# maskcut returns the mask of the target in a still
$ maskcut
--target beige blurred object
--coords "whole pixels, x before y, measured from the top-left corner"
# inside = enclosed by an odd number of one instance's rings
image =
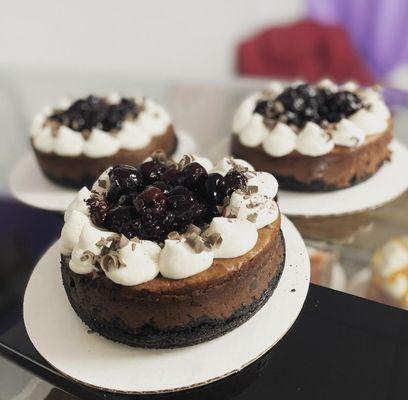
[[[322,250],[312,247],[308,246],[307,249],[309,254],[311,266],[311,282],[317,284],[328,287],[330,287],[331,283],[332,275],[334,266],[338,261],[339,256],[337,252]]]
[[[368,288],[367,297],[380,302],[401,308],[408,309],[408,235],[404,236],[396,237],[392,239],[375,251],[372,258],[370,266],[371,270],[371,279]]]

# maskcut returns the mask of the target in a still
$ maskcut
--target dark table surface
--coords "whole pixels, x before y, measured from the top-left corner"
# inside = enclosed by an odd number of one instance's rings
[[[265,356],[239,373],[216,383],[191,391],[168,395],[154,396],[162,398],[227,399],[259,399],[268,398],[291,399],[344,399],[348,398],[377,399],[407,399],[406,386],[408,379],[408,312],[376,303],[312,284],[301,314],[289,333]],[[0,355],[8,358],[18,365],[63,390],[84,399],[118,399],[124,396],[98,392],[63,377],[44,361],[36,351],[27,337],[22,319],[22,298],[27,280],[32,269],[39,257],[58,236],[63,221],[60,216],[29,208],[9,200],[0,200],[0,249],[2,256],[0,271]]]

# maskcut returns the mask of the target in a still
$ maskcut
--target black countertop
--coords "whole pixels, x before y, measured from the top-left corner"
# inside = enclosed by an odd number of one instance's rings
[[[303,310],[291,330],[275,347],[259,360],[239,373],[213,384],[190,391],[173,394],[147,397],[171,398],[218,399],[262,399],[266,398],[289,399],[335,399],[358,398],[374,400],[379,399],[407,399],[406,386],[408,379],[408,312],[311,284]],[[65,378],[46,363],[33,347],[27,336],[22,319],[22,299],[25,285],[35,261],[58,236],[62,223],[62,217],[20,205],[10,200],[0,200],[0,247],[2,258],[0,269],[0,354],[56,386],[74,395],[87,399],[118,399],[127,397],[95,391]]]

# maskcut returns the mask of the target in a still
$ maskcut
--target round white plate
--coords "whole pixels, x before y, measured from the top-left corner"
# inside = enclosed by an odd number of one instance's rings
[[[105,390],[138,393],[176,391],[206,384],[237,372],[261,356],[279,341],[293,324],[300,312],[307,294],[310,278],[309,257],[302,238],[294,226],[287,218],[283,217],[282,228],[286,243],[286,261],[282,276],[274,293],[261,310],[244,324],[232,331],[214,340],[197,345],[183,348],[166,350],[139,349],[112,342],[97,334],[87,334],[88,329],[77,316],[69,304],[62,284],[59,263],[59,252],[57,243],[50,248],[35,267],[26,289],[24,300],[24,320],[29,337],[38,351],[51,365],[64,374],[81,383]]]
[[[305,216],[310,217],[348,214],[373,209],[383,205],[395,199],[405,192],[408,188],[408,180],[407,176],[408,166],[408,150],[398,140],[394,140],[390,145],[392,152],[391,161],[382,166],[379,171],[367,180],[349,188],[330,192],[322,192],[314,193],[279,190],[279,203],[281,211],[286,215],[295,216]],[[226,155],[230,154],[230,139],[228,138],[221,142],[219,146],[210,153],[210,158],[214,159],[218,159]]]
[[[9,183],[11,191],[14,197],[20,201],[30,206],[50,211],[59,212],[63,213],[66,209],[77,193],[77,189],[71,189],[60,186],[54,183],[44,176],[33,153],[29,153],[22,158],[14,167],[10,176]],[[177,150],[174,155],[175,160],[185,154],[194,152],[196,147],[194,140],[186,132],[180,131],[177,133],[179,140]]]

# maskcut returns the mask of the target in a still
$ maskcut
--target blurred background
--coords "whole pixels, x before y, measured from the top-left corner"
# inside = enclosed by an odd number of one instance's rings
[[[301,78],[313,81],[327,75],[338,82],[351,78],[364,84],[380,82],[387,87],[401,89],[408,88],[408,50],[407,31],[408,2],[404,0],[266,0],[223,2],[209,0],[202,2],[183,0],[152,0],[148,1],[120,0],[116,2],[89,0],[85,2],[77,0],[64,1],[39,0],[32,2],[17,1],[3,3],[0,19],[0,128],[7,145],[0,148],[0,189],[5,194],[7,177],[11,165],[28,149],[27,132],[32,115],[46,104],[54,104],[60,97],[112,90],[141,93],[151,96],[164,103],[183,127],[194,130],[204,121],[191,116],[192,111],[184,112],[190,101],[178,102],[180,94],[185,101],[188,92],[194,98],[193,87],[203,87],[209,98],[196,99],[198,116],[203,115],[202,102],[231,104],[229,111],[236,105],[230,100],[223,101],[218,89],[249,77]],[[398,104],[404,101],[404,94],[392,92],[388,100]],[[218,124],[217,129],[229,129],[230,114]],[[218,114],[215,106],[206,115]]]

